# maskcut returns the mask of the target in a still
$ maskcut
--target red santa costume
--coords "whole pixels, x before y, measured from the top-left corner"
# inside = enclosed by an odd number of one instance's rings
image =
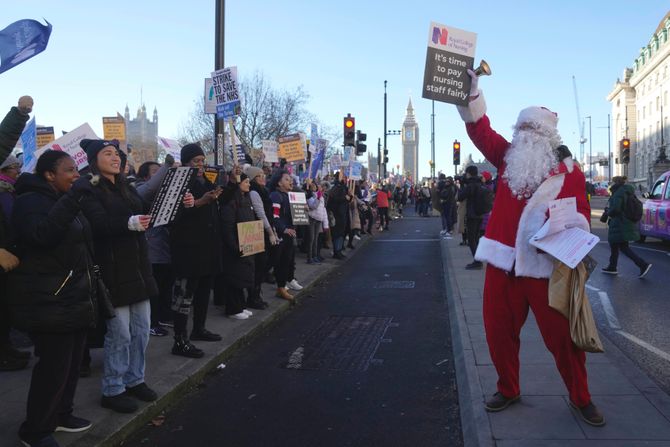
[[[513,399],[520,395],[519,368],[520,331],[527,317],[529,308],[533,311],[546,346],[551,352],[574,405],[584,407],[590,403],[585,364],[585,354],[572,343],[567,319],[548,305],[548,282],[553,270],[553,258],[539,251],[527,241],[537,232],[547,219],[549,201],[575,196],[578,211],[572,224],[589,231],[590,208],[585,194],[585,176],[570,157],[560,161],[553,155],[553,166],[541,172],[540,177],[535,183],[526,178],[523,163],[531,171],[532,162],[522,159],[532,152],[528,150],[535,138],[548,146],[549,135],[559,136],[556,130],[557,118],[553,112],[541,107],[530,107],[521,112],[517,121],[516,130],[523,129],[536,136],[526,140],[526,147],[513,155],[517,132],[511,143],[491,129],[484,99],[481,94],[466,107],[458,107],[469,136],[475,145],[498,170],[499,178],[494,204],[484,237],[480,239],[475,259],[487,262],[483,299],[483,314],[487,341],[491,357],[499,377],[497,384],[498,391],[505,399]],[[505,174],[512,161],[511,154],[516,157],[515,177]]]

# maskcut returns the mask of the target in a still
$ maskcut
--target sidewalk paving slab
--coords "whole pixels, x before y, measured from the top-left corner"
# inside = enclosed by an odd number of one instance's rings
[[[567,391],[558,372],[553,358],[545,346],[531,310],[521,334],[520,373],[522,400],[499,413],[487,413],[484,408],[484,401],[496,391],[497,375],[490,358],[482,318],[482,294],[485,270],[465,270],[465,265],[472,261],[468,247],[461,246],[453,239],[443,239],[441,243],[445,285],[447,293],[465,447],[605,447],[670,446],[670,397],[665,393],[613,344],[603,336],[604,354],[587,353],[587,367],[590,390],[595,404],[602,410],[607,422],[604,427],[593,427],[583,422],[570,406]]]
[[[222,336],[222,342],[193,342],[206,353],[202,359],[190,359],[173,355],[170,351],[173,343],[172,332],[166,337],[151,337],[146,353],[146,383],[159,394],[159,399],[151,403],[141,403],[138,411],[132,414],[119,414],[100,406],[101,391],[102,349],[91,350],[92,362],[92,376],[80,379],[75,397],[74,414],[93,421],[91,429],[81,433],[55,433],[55,437],[61,446],[78,447],[103,447],[119,445],[129,434],[149,423],[164,410],[200,384],[206,375],[222,365],[240,349],[269,327],[291,309],[294,304],[275,297],[276,285],[263,284],[263,299],[270,304],[266,310],[252,310],[253,316],[246,320],[236,320],[225,317],[221,308],[210,304],[208,312],[207,329]],[[0,400],[2,404],[0,415],[0,447],[17,447],[21,444],[16,433],[25,416],[26,397],[29,389],[31,372],[36,359],[32,358],[28,368],[20,371],[0,373]],[[315,283],[347,261],[337,261],[329,257],[320,265],[306,265],[304,254],[296,250],[296,278],[305,287],[301,292],[291,291],[297,302],[310,296],[310,290]],[[357,250],[346,250],[349,259],[372,238],[364,236],[356,243]]]

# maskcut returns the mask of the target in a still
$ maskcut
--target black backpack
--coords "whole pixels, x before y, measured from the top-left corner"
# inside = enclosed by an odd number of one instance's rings
[[[476,193],[474,207],[474,211],[477,216],[482,216],[490,212],[493,207],[494,195],[493,191],[482,184],[478,184],[476,187]]]
[[[623,207],[623,214],[625,218],[635,223],[640,221],[643,215],[643,203],[639,200],[635,194],[627,191],[625,195]]]

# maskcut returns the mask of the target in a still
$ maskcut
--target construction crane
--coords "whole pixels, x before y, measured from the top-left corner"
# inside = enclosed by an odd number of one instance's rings
[[[572,77],[575,102],[578,122],[578,128],[580,132],[580,141],[579,139],[580,147],[580,157],[579,161],[584,164],[584,144],[588,141],[584,136],[584,122],[581,117],[579,106],[576,79],[574,75]]]

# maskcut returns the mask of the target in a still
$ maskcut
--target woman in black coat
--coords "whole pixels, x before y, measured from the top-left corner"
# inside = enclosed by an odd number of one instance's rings
[[[221,212],[221,222],[223,242],[223,263],[225,267],[223,274],[227,288],[226,299],[226,316],[237,319],[247,319],[253,313],[245,309],[244,288],[254,288],[255,272],[255,255],[246,256],[240,251],[237,224],[243,222],[247,222],[257,220],[249,197],[250,185],[249,177],[242,173],[240,184],[231,200],[224,205]]]
[[[95,251],[95,262],[100,266],[104,282],[109,289],[117,317],[108,320],[104,344],[104,367],[101,406],[123,413],[135,412],[138,406],[133,397],[143,401],[154,401],[158,396],[144,383],[145,353],[149,338],[150,322],[150,307],[148,299],[157,292],[148,256],[147,242],[144,233],[150,223],[150,216],[146,215],[148,207],[133,188],[128,185],[122,173],[122,154],[116,141],[92,140],[84,139],[80,144],[87,154],[91,172],[95,175],[91,181],[83,177],[75,183],[75,188],[90,185],[91,193],[82,200],[82,210],[92,226]]]
[[[92,280],[91,238],[89,224],[80,212],[80,201],[84,192],[71,188],[74,181],[79,178],[75,162],[67,153],[59,151],[47,151],[38,160],[35,174],[26,173],[19,177],[16,186],[18,196],[14,206],[12,223],[16,245],[14,249],[22,262],[9,276],[9,289],[15,327],[27,331],[34,343],[35,354],[39,359],[33,370],[27,405],[27,416],[19,431],[19,437],[27,445],[52,445],[55,441],[50,434],[56,430],[67,431],[82,431],[92,426],[90,422],[72,415],[74,396],[79,375],[79,368],[85,345],[87,330],[96,323],[96,306]]]

